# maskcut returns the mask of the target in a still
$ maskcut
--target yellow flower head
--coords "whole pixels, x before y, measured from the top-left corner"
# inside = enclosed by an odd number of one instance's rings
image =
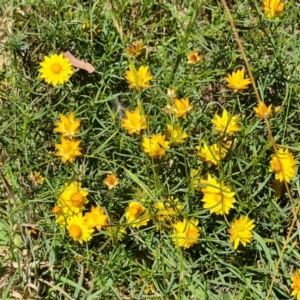
[[[117,178],[115,173],[111,172],[110,174],[107,174],[107,176],[105,180],[102,182],[106,185],[107,185],[109,190],[111,190],[115,188],[119,183],[119,179]]]
[[[73,138],[69,140],[70,139],[66,139],[63,137],[61,137],[61,144],[55,144],[55,148],[56,147],[58,151],[53,155],[57,156],[61,156],[61,159],[63,163],[66,163],[68,161],[72,164],[77,156],[81,156],[82,154],[80,150],[79,144],[81,143],[81,140],[76,140]]]
[[[202,56],[198,56],[196,52],[193,51],[191,52],[187,55],[188,61],[188,63],[192,64],[196,64],[198,62],[202,59]]]
[[[35,186],[43,184],[45,179],[41,174],[40,172],[30,172],[29,179]]]
[[[126,221],[130,226],[138,228],[147,224],[150,219],[150,215],[146,212],[145,213],[146,208],[141,204],[138,202],[132,201],[132,203],[131,201],[126,209],[125,215]]]
[[[128,71],[126,71],[126,75],[125,77],[129,84],[130,89],[131,88],[135,88],[139,90],[141,88],[149,88],[150,86],[149,81],[153,78],[148,70],[148,66],[141,66],[137,71],[131,64]]]
[[[241,242],[244,247],[248,243],[250,243],[253,237],[251,231],[255,226],[254,224],[254,220],[249,219],[248,216],[241,216],[240,218],[232,223],[231,224],[230,229],[228,229],[228,233],[230,234],[230,242],[235,244],[234,245],[234,250],[236,250],[240,242]]]
[[[175,199],[172,197],[165,201],[159,201],[154,204],[154,208],[156,209],[156,213],[155,215],[157,220],[162,221],[163,221],[171,217],[177,216],[180,211],[182,211],[183,207],[181,204],[178,204],[178,200],[177,198]]]
[[[226,148],[222,147],[222,144],[221,147],[217,144],[212,144],[214,145],[209,146],[204,142],[202,147],[198,146],[196,146],[196,150],[197,149],[200,151],[197,153],[199,157],[201,157],[204,162],[208,162],[206,163],[210,166],[211,164],[218,165],[218,161],[219,162],[226,156],[227,152]]]
[[[245,72],[244,68],[237,70],[237,71],[227,75],[229,76],[224,79],[228,82],[227,87],[232,88],[235,93],[239,90],[244,90],[249,88],[248,85],[252,83],[251,82],[250,78],[244,78],[244,74]]]
[[[264,0],[263,5],[264,3],[264,11],[267,17],[267,18],[271,18],[279,14],[283,11],[284,7],[284,4],[279,0]]]
[[[291,285],[292,290],[293,290],[291,294],[292,296],[296,296],[297,298],[297,300],[300,300],[300,269],[297,269],[295,275],[291,277],[292,284]]]
[[[81,183],[77,182],[72,182],[69,186],[66,182],[65,187],[65,188],[62,193],[58,196],[59,200],[59,206],[62,207],[64,213],[66,213],[70,212],[70,214],[75,213],[77,213],[83,210],[85,204],[89,202],[88,201],[86,197],[88,194],[87,190],[81,189]]]
[[[189,103],[189,98],[187,97],[180,100],[176,98],[173,99],[175,106],[172,107],[172,112],[175,113],[175,118],[177,118],[181,117],[186,118],[188,113],[192,110],[193,106],[192,107]]]
[[[131,45],[133,46],[131,46],[126,49],[128,53],[129,53],[135,56],[139,56],[144,48],[146,48],[143,45],[143,41],[141,40],[137,41],[136,41]]]
[[[229,116],[227,110],[224,109],[221,118],[219,115],[215,114],[215,118],[212,120],[210,121],[213,123],[215,131],[221,133],[219,134],[224,134],[226,133],[230,135],[232,135],[236,132],[241,130],[240,125],[236,124],[240,121],[240,118],[236,116]]]
[[[178,144],[180,143],[184,143],[186,138],[188,137],[187,133],[183,131],[182,126],[181,128],[179,124],[176,124],[173,126],[169,124],[167,124],[166,136],[170,143]]]
[[[255,107],[253,108],[256,114],[256,118],[257,117],[261,119],[267,118],[271,115],[272,111],[272,105],[270,105],[267,107],[264,102],[260,101],[259,102],[258,107]]]
[[[165,136],[164,136],[160,134],[155,134],[150,137],[152,138],[144,137],[143,136],[143,140],[142,144],[144,148],[144,152],[148,154],[151,157],[156,158],[161,157],[166,155],[165,149],[169,149],[169,142],[165,141]]]
[[[134,133],[139,135],[142,132],[140,131],[147,128],[146,121],[146,117],[143,115],[141,115],[139,107],[136,107],[135,111],[133,112],[131,112],[127,110],[125,110],[126,118],[122,118],[122,126],[127,130],[129,134],[134,134]]]
[[[120,225],[115,225],[111,226],[108,226],[106,229],[107,234],[111,237],[112,240],[122,240],[122,239],[126,233],[126,230],[124,226]]]
[[[172,99],[176,97],[176,93],[174,89],[172,88],[167,88],[167,96]]]
[[[207,179],[202,179],[200,184],[205,185],[201,189],[204,195],[203,199],[200,201],[204,202],[203,208],[210,210],[210,214],[215,213],[218,215],[228,214],[231,208],[234,208],[233,202],[234,204],[236,201],[234,197],[235,193],[231,191],[229,187],[225,185],[223,181],[219,182],[208,173]]]
[[[188,248],[194,244],[198,242],[198,239],[200,235],[199,232],[200,228],[198,226],[197,228],[198,222],[199,221],[194,220],[194,218],[190,219],[192,220],[188,220],[184,219],[184,221],[177,222],[177,223],[173,225],[174,229],[174,234],[172,235],[172,239],[176,246],[179,247]]]
[[[62,114],[60,114],[60,121],[55,121],[56,128],[54,128],[54,132],[56,132],[61,133],[63,137],[74,137],[75,134],[79,134],[80,132],[78,128],[79,128],[80,124],[81,121],[77,119],[76,121],[73,112],[71,112],[68,117],[67,117]]]
[[[58,84],[63,84],[63,83],[68,81],[70,77],[71,74],[73,74],[72,66],[68,58],[64,58],[62,54],[56,55],[58,54],[54,54],[49,56],[44,56],[44,61],[40,63],[41,67],[43,67],[39,69],[40,74],[41,72],[40,78],[45,79],[46,83],[51,84],[55,86]]]
[[[98,206],[96,207],[92,206],[91,208],[91,212],[84,213],[86,218],[85,223],[88,227],[92,228],[96,227],[97,231],[101,231],[102,228],[108,226],[108,216],[105,214],[104,209]]]
[[[270,163],[269,171],[271,172],[275,172],[275,179],[289,183],[291,179],[295,176],[296,172],[296,162],[292,153],[290,153],[288,149],[279,148],[277,151],[277,155],[273,153]]]
[[[69,218],[67,222],[67,229],[70,237],[72,237],[74,241],[78,241],[82,245],[83,241],[87,241],[91,240],[94,229],[93,229],[86,225],[85,221],[85,217],[84,217],[80,214]]]

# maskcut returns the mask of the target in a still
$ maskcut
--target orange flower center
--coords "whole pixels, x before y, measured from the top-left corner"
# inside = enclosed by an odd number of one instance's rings
[[[115,181],[113,177],[109,175],[107,178],[107,182],[111,185],[114,185]]]
[[[60,213],[61,212],[61,208],[59,206],[55,206],[52,210],[53,213],[56,214]]]
[[[197,61],[197,57],[194,53],[193,55],[189,55],[191,56],[189,57],[192,62],[196,63]]]
[[[82,232],[81,228],[77,225],[74,224],[70,226],[69,229],[69,235],[73,238],[78,238],[82,233]]]
[[[143,212],[142,207],[135,205],[130,208],[130,212],[132,216],[137,217]]]
[[[53,63],[51,66],[51,71],[56,74],[60,73],[62,69],[62,66],[58,63]]]
[[[281,171],[282,170],[280,162],[277,158],[273,163],[273,167],[276,172]]]
[[[71,201],[72,205],[78,207],[82,205],[83,203],[84,198],[83,197],[79,192],[75,192],[71,195],[70,199],[70,203]]]
[[[198,232],[197,231],[192,229],[193,230],[188,230],[186,234],[187,237],[191,239],[195,239],[193,240],[197,239],[198,235]]]

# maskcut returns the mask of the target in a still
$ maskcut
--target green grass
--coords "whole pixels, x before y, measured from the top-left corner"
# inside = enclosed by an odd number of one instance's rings
[[[299,174],[295,176],[289,185],[293,207],[285,191],[277,201],[272,184],[275,175],[268,170],[273,150],[265,122],[255,117],[253,109],[258,104],[252,87],[237,95],[226,87],[225,76],[245,65],[221,2],[212,0],[136,1],[115,0],[111,1],[1,1],[3,32],[0,36],[0,55],[5,62],[0,72],[0,293],[3,299],[71,299],[89,300],[96,299],[230,299],[239,300],[266,299],[278,260],[279,266],[269,299],[291,299],[291,276],[300,265],[298,220],[280,257],[293,217],[292,209],[299,203]],[[276,145],[288,148],[299,160],[299,115],[300,111],[299,68],[299,6],[287,2],[278,20],[265,18],[260,0],[227,1],[262,99],[267,105],[281,106],[280,111],[269,118],[270,126]],[[175,247],[170,236],[174,230],[158,230],[154,222],[138,229],[126,226],[127,233],[122,240],[111,240],[106,231],[95,234],[91,241],[82,245],[73,241],[65,230],[57,225],[52,210],[65,183],[80,179],[83,188],[89,190],[87,210],[96,204],[106,208],[111,224],[125,224],[124,212],[129,202],[137,199],[137,194],[146,191],[146,209],[154,215],[153,204],[165,197],[176,196],[184,207],[178,219],[195,217],[201,227],[199,242],[187,250]],[[167,123],[175,122],[171,116],[164,114],[162,110],[169,101],[166,92],[169,87],[174,88],[179,98],[188,97],[193,108],[187,119],[179,120],[189,136],[186,143],[171,147],[166,156],[155,161],[142,152],[141,137],[129,134],[120,126],[124,109],[133,110],[139,102],[147,115],[148,129],[142,134],[164,133]],[[219,140],[211,125],[214,114],[222,112],[222,107],[241,118],[241,132],[234,135],[235,145],[225,159],[217,166],[207,166],[197,155],[196,147],[203,140],[212,145]],[[236,194],[237,203],[226,218],[209,213],[201,201],[203,194],[192,187],[190,173],[193,168],[201,168],[201,177],[208,173],[225,182]],[[91,63],[97,70],[91,74],[79,69],[68,82],[54,88],[38,78],[40,65],[45,55],[69,51],[76,57]],[[60,136],[52,131],[61,112],[66,115],[72,110],[81,121],[82,157],[77,158],[73,164],[63,164],[54,154]],[[254,238],[251,243],[234,251],[229,239],[227,221],[231,222],[243,214],[255,220]],[[131,62],[137,68],[142,65],[148,66],[152,76],[151,87],[140,92],[129,88],[124,76]],[[125,49],[138,40],[143,40],[146,47],[139,57],[129,57]],[[109,171],[115,172],[122,183],[115,189],[109,192],[103,181]],[[197,65],[188,64],[186,55],[193,50],[204,57]],[[40,172],[45,178],[44,184],[35,186],[29,179],[30,172]],[[81,29],[84,23],[90,23],[90,30]],[[31,233],[32,227],[38,227],[38,234]],[[75,260],[78,254],[83,256],[82,261]]]

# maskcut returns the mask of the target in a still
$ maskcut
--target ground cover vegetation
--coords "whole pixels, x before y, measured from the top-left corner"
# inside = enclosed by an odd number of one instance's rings
[[[0,215],[0,295],[4,299],[300,299],[299,206],[299,73],[299,31],[300,7],[298,1],[260,0],[224,1],[206,0],[157,1],[153,0],[75,1],[19,1],[1,1],[0,36]]]

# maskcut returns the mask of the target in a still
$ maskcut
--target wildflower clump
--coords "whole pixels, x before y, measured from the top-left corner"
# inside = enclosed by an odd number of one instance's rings
[[[223,181],[219,182],[213,177],[209,173],[206,179],[202,179],[201,182],[202,185],[201,190],[204,195],[203,199],[200,201],[204,202],[203,208],[210,210],[210,214],[214,213],[218,215],[228,214],[231,208],[234,208],[234,204],[236,201],[234,197],[235,193],[231,191],[231,190]]]
[[[71,74],[73,74],[72,66],[68,58],[64,58],[62,54],[54,54],[49,56],[44,56],[44,61],[40,63],[41,67],[39,70],[40,74],[41,72],[40,78],[45,79],[46,83],[51,84],[55,87],[56,85],[65,83],[65,82],[69,81]]]
[[[253,235],[250,231],[255,227],[254,223],[254,220],[249,219],[248,216],[241,216],[240,218],[232,223],[231,222],[230,229],[229,228],[228,232],[230,235],[230,242],[234,244],[234,250],[236,250],[240,242],[241,242],[243,246],[246,246],[246,244],[251,242]]]
[[[172,239],[177,248],[178,247],[188,248],[198,242],[198,241],[200,234],[199,232],[200,228],[196,226],[198,225],[198,220],[193,219],[192,217],[189,221],[185,219],[174,224],[173,226],[174,230],[174,234],[172,235]]]
[[[296,162],[292,153],[290,153],[288,149],[278,148],[277,153],[272,155],[271,158],[269,170],[271,172],[275,172],[275,179],[289,183],[291,179],[295,176],[296,172]]]

